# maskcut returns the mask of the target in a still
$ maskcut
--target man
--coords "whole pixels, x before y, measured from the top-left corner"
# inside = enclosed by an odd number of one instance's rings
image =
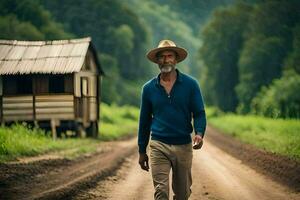
[[[148,59],[158,65],[161,72],[158,76],[149,81],[143,86],[142,93],[138,138],[139,152],[139,163],[142,169],[147,171],[149,170],[148,157],[146,150],[151,132],[150,151],[151,170],[155,192],[154,196],[156,200],[169,200],[169,173],[172,168],[172,187],[174,194],[174,199],[179,200],[184,200],[188,199],[191,193],[192,178],[191,176],[192,156],[193,158],[191,133],[193,132],[192,117],[194,120],[194,125],[195,135],[193,139],[193,149],[200,149],[203,143],[203,138],[206,126],[206,117],[202,97],[199,86],[196,80],[189,76],[182,73],[174,67],[175,65],[185,59],[188,52],[184,49],[176,46],[174,42],[169,40],[161,40],[157,48],[151,50],[147,55]]]

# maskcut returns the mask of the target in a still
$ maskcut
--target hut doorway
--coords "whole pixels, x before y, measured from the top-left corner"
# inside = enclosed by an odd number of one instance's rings
[[[88,95],[88,78],[86,77],[81,77],[81,92],[82,96],[81,101],[81,110],[83,121],[84,126],[86,126],[89,120],[89,114],[88,110],[89,112]]]

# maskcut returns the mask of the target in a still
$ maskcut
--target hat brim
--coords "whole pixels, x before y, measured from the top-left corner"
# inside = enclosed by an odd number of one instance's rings
[[[168,50],[175,51],[177,54],[177,58],[176,56],[177,63],[178,63],[184,60],[187,56],[187,52],[184,48],[178,47],[159,47],[161,48],[157,48],[150,50],[147,54],[147,58],[151,61],[155,63],[158,63],[157,57],[157,53],[162,52],[160,51]]]

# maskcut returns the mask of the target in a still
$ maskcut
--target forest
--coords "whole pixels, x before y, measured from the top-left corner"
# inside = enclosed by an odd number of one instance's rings
[[[300,14],[299,10],[300,2],[295,0],[288,1],[272,0],[270,1],[260,1],[256,3],[250,3],[240,2],[225,8],[218,9],[213,13],[212,17],[202,30],[202,38],[203,44],[199,51],[199,55],[202,59],[204,68],[201,75],[207,100],[210,104],[214,105],[225,111],[237,112],[242,114],[249,113],[257,114],[275,118],[279,117],[286,118],[299,118],[300,114],[300,75],[300,67],[299,63],[300,53]]]
[[[88,0],[84,1],[76,0],[1,0],[0,5],[0,39],[35,40],[42,40],[65,39],[91,36],[105,73],[102,90],[102,101],[107,104],[128,105],[140,106],[140,91],[143,84],[159,72],[157,67],[149,62],[145,56],[146,52],[157,45],[158,41],[165,38],[173,40],[179,45],[187,49],[189,53],[188,59],[179,65],[178,69],[197,78],[200,83],[206,105],[216,107],[222,111],[243,114],[253,114],[276,118],[300,118],[300,14],[299,10],[300,1],[296,0],[285,1],[281,0],[214,0],[210,1],[198,0],[185,1],[175,0]]]

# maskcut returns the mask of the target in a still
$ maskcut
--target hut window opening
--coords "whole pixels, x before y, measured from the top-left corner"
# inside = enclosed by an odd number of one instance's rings
[[[49,93],[64,93],[64,76],[58,75],[57,76],[53,76],[49,77]]]
[[[22,77],[18,77],[17,81],[17,85],[18,93],[21,94],[32,94],[32,77],[22,76],[24,77],[20,76]]]
[[[5,76],[3,79],[3,94],[5,95],[9,95],[26,94],[32,94],[33,89],[32,88],[32,77],[30,76]]]

